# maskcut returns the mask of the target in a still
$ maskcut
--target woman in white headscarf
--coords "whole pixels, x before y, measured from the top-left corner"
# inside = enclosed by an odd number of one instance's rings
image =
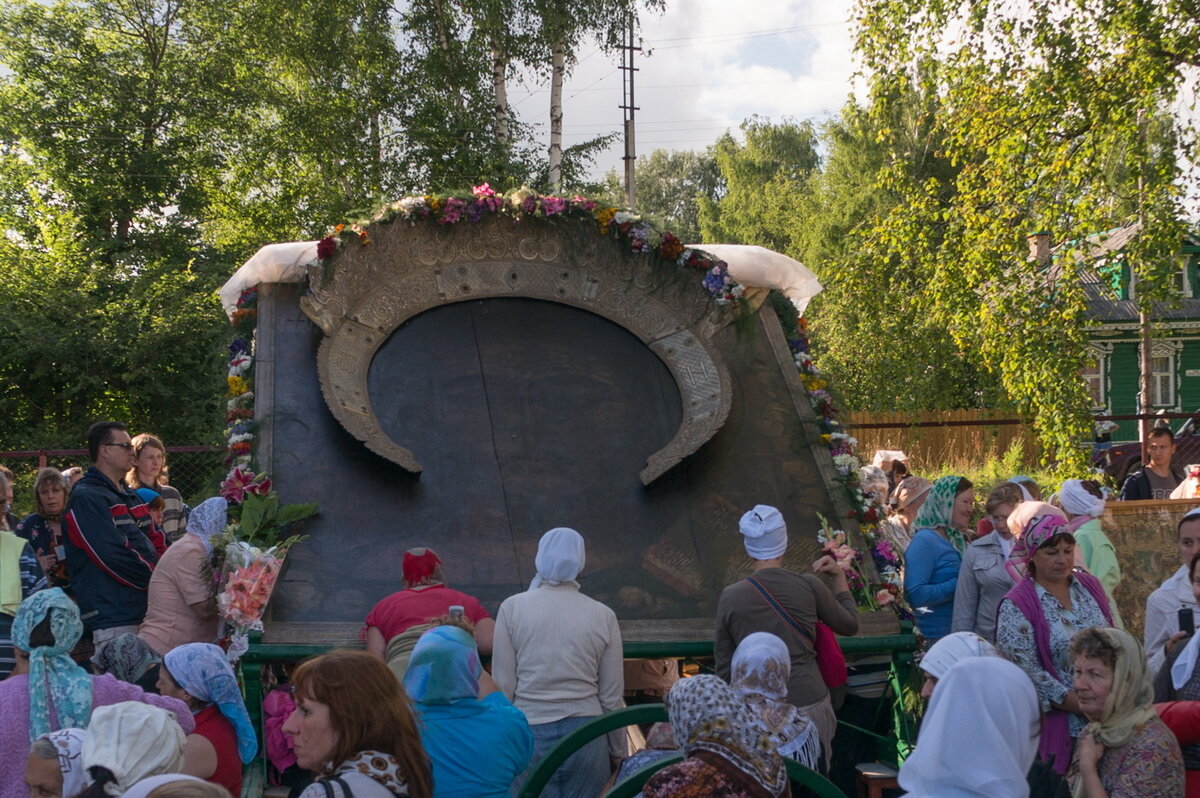
[[[898,782],[911,798],[1025,798],[1030,794],[1026,776],[1036,757],[1039,728],[1039,701],[1031,681],[1019,667],[998,656],[965,658],[951,666],[940,680],[923,721],[916,750],[902,765]],[[964,741],[979,755],[964,760]]]
[[[82,761],[82,746],[87,732],[77,728],[69,728],[48,733],[33,741],[26,766],[24,777],[30,795],[42,798],[75,798],[88,783]]]
[[[154,775],[180,772],[184,765],[185,733],[172,714],[159,708],[136,702],[124,702],[98,708],[93,711],[82,749],[83,764],[92,781],[82,798],[118,798],[141,780]]]
[[[926,677],[919,695],[929,701],[939,680],[943,678],[952,666],[960,661],[974,657],[999,656],[999,653],[993,645],[978,634],[968,631],[959,631],[951,634],[937,641],[921,659],[920,667]]]
[[[755,632],[744,638],[735,650],[731,666],[731,685],[735,693],[750,709],[759,728],[776,742],[778,753],[814,770],[818,769],[821,752],[821,740],[815,725],[807,715],[787,701],[788,683],[791,666],[791,656],[786,643],[776,635],[768,632]]]
[[[217,620],[215,589],[211,566],[212,546],[211,539],[223,532],[227,525],[227,500],[218,496],[206,500],[192,510],[187,522],[186,533],[170,546],[160,559],[149,582],[146,614],[137,636],[145,641],[161,656],[179,645],[196,642],[212,643],[216,638]]]
[[[1113,625],[1120,629],[1123,625],[1114,598],[1114,592],[1121,579],[1121,569],[1112,543],[1103,530],[1100,519],[1105,509],[1105,500],[1099,484],[1093,480],[1071,479],[1064,481],[1057,494],[1057,503],[1068,516],[1068,529],[1073,533],[1076,543],[1076,562],[1099,580],[1108,596],[1113,613]]]
[[[496,620],[492,659],[493,677],[508,698],[527,717],[534,739],[534,765],[563,737],[587,721],[621,707],[623,687],[622,644],[616,616],[610,608],[582,594],[577,579],[585,564],[584,539],[573,529],[555,528],[542,535],[535,560],[536,572],[528,591],[507,598],[501,605]],[[547,798],[566,798],[596,792],[609,776],[610,758],[625,756],[623,732],[610,733],[608,745],[600,738],[581,748],[561,766],[541,794]],[[515,782],[520,785],[529,776],[529,770]]]

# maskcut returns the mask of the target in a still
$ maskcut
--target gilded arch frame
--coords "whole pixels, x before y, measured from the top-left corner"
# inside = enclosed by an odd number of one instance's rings
[[[309,292],[301,300],[301,309],[324,333],[317,355],[318,376],[326,404],[342,426],[370,450],[416,474],[423,470],[416,455],[385,432],[375,415],[368,390],[369,366],[380,346],[405,322],[425,311],[456,302],[499,297],[533,298],[581,308],[606,318],[631,332],[667,366],[678,388],[682,405],[682,424],[667,445],[650,455],[638,478],[647,486],[709,441],[723,425],[731,407],[730,373],[709,338],[733,320],[733,307],[715,305],[701,286],[700,274],[665,274],[652,256],[626,251],[622,242],[597,234],[592,224],[576,220],[521,220],[491,217],[474,224],[440,226],[430,221],[377,223],[367,227],[368,244],[349,243],[328,264],[309,267]]]

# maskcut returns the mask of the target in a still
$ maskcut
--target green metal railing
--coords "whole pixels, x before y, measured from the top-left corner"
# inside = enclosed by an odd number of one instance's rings
[[[888,681],[894,698],[892,709],[893,733],[888,737],[838,721],[843,726],[855,729],[876,739],[880,760],[896,766],[907,756],[915,741],[915,729],[911,719],[903,710],[900,698],[911,676],[916,640],[911,624],[903,623],[899,634],[876,636],[839,638],[840,647],[848,657],[873,654],[891,654],[892,660]],[[607,714],[580,728],[564,739],[538,767],[520,793],[522,798],[537,796],[529,789],[535,785],[539,791],[553,772],[573,751],[598,735],[628,725],[667,720],[661,705],[645,705]],[[253,635],[250,648],[241,661],[247,707],[252,721],[262,737],[262,675],[264,666],[274,662],[296,662],[330,650],[330,646],[311,644],[264,644]],[[712,641],[681,641],[677,642],[626,642],[622,648],[625,659],[678,659],[697,662],[711,661],[714,653]],[[829,786],[808,784],[806,773],[793,773],[789,764],[789,776],[823,798],[842,798],[842,794],[832,783],[811,771],[806,771]],[[581,741],[556,760],[552,768],[546,765],[566,743],[575,740]],[[533,780],[542,773],[543,767],[549,768],[539,783]],[[654,769],[647,767],[646,778],[653,774]],[[626,793],[611,792],[613,798]],[[821,792],[830,788],[835,792]]]
[[[518,793],[518,798],[537,798],[557,769],[575,752],[598,737],[633,724],[647,724],[668,720],[664,704],[649,704],[624,708],[601,716],[576,729],[557,743],[538,765]],[[793,781],[810,790],[820,798],[847,798],[834,784],[818,773],[791,760],[785,760],[789,777]],[[637,793],[656,771],[682,760],[682,755],[675,755],[652,763],[642,768],[606,793],[604,798],[627,798]]]

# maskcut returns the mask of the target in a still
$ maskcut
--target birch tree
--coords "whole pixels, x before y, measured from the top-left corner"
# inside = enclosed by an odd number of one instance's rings
[[[1089,432],[1085,386],[1081,377],[1086,305],[1078,275],[1088,236],[1131,222],[1131,213],[1143,222],[1142,234],[1123,252],[1140,286],[1136,298],[1144,312],[1168,297],[1184,226],[1181,194],[1196,179],[1180,166],[1195,162],[1195,122],[1178,116],[1170,143],[1146,134],[1146,120],[1170,116],[1183,90],[1200,68],[1200,8],[1194,0],[1154,0],[1140,4],[1106,0],[1041,0],[999,5],[982,0],[948,4],[935,0],[859,0],[857,48],[870,84],[867,107],[877,123],[881,143],[895,154],[880,172],[880,184],[900,198],[896,208],[875,226],[875,239],[900,268],[918,270],[928,276],[923,311],[997,374],[1007,395],[1031,416],[1048,454],[1069,469],[1082,464]],[[957,168],[946,195],[941,184],[920,180],[906,170],[901,132],[890,124],[915,77],[926,94],[940,98],[933,117],[942,156]],[[1050,270],[1028,258],[1025,234],[1049,229],[1058,241],[1080,243],[1064,247]],[[1131,166],[1123,173],[1110,167],[1120,159]]]

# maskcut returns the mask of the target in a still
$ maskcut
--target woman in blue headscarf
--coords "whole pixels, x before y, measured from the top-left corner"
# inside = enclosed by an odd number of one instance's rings
[[[177,647],[166,654],[159,672],[159,689],[161,694],[179,699],[188,705],[196,720],[195,732],[187,736],[184,772],[225,787],[233,795],[241,795],[243,764],[249,763],[257,752],[257,737],[248,715],[237,679],[222,649],[210,643],[192,643]]]
[[[459,626],[445,625],[435,627],[422,635],[414,647],[404,679],[404,686],[414,702],[420,720],[422,743],[431,760],[435,798],[506,798],[514,779],[528,766],[533,750],[533,737],[524,715],[512,705],[482,668],[473,635]]]

